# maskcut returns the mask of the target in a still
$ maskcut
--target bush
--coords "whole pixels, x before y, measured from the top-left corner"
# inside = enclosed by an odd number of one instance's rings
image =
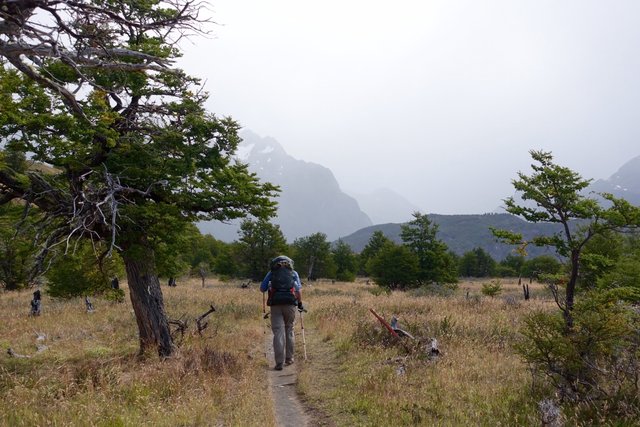
[[[531,277],[537,280],[540,280],[540,276],[546,274],[557,274],[561,272],[562,268],[562,264],[554,257],[550,255],[541,255],[525,262],[521,271],[523,277]]]
[[[117,301],[123,298],[123,292],[111,289],[111,279],[115,276],[121,276],[125,273],[121,258],[115,252],[110,258],[104,258],[101,265],[89,244],[78,248],[75,253],[65,255],[56,260],[45,276],[48,280],[47,291],[52,297],[68,298],[87,295],[108,293],[112,294],[109,298]]]
[[[416,287],[417,283],[419,269],[417,256],[404,246],[399,246],[391,244],[387,244],[379,251],[377,255],[370,259],[367,265],[367,270],[371,272],[371,276],[378,285],[392,289],[403,289]]]
[[[489,283],[484,283],[483,282],[481,291],[483,295],[491,297],[494,297],[500,294],[502,290],[502,285],[500,281],[498,280],[494,280]]]
[[[569,403],[577,418],[589,424],[596,422],[601,418],[616,419],[623,423],[640,418],[640,398],[638,392],[638,373],[640,369],[640,313],[631,306],[620,301],[614,293],[606,292],[586,296],[573,310],[574,326],[568,330],[561,313],[536,312],[526,318],[521,340],[516,346],[516,350],[541,378],[540,384],[554,388],[563,403]]]

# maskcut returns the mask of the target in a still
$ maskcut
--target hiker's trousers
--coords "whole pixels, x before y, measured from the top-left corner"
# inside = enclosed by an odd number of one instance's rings
[[[294,327],[296,312],[296,305],[274,305],[270,307],[271,309],[271,326],[273,333],[273,343],[275,362],[277,364],[283,363],[287,360],[292,360],[294,357]]]

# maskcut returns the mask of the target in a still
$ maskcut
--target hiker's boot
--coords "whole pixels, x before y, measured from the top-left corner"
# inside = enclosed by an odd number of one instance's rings
[[[278,371],[282,370],[283,368],[283,364],[281,363],[277,363],[279,364],[276,364],[274,369]]]
[[[285,360],[285,365],[288,366],[293,364],[294,363],[294,359],[292,358],[290,359]]]

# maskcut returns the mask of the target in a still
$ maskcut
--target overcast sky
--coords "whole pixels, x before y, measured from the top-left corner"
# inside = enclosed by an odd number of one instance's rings
[[[552,151],[558,163],[572,168],[587,178],[607,178],[627,161],[640,154],[640,0],[506,0],[502,1],[460,0],[385,1],[371,0],[210,0],[210,14],[218,24],[211,27],[213,38],[192,38],[182,63],[189,73],[203,78],[211,95],[208,106],[214,113],[231,116],[259,135],[274,137],[292,157],[330,167],[343,189],[366,193],[382,186],[398,192],[427,213],[482,213],[492,211],[513,192],[511,181],[519,170],[529,172],[530,148]]]

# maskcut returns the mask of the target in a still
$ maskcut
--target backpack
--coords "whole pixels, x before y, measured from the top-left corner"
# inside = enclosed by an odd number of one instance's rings
[[[267,305],[297,305],[297,300],[295,294],[295,276],[293,270],[283,266],[279,266],[271,271],[271,285],[269,289],[269,296],[267,301]]]

